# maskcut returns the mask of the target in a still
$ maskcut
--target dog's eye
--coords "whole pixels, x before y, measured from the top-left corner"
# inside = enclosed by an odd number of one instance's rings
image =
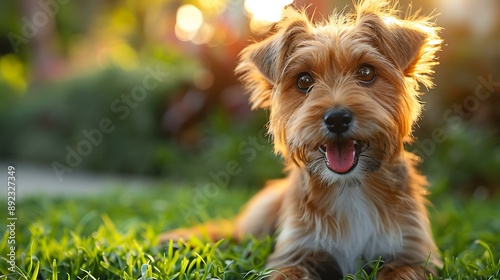
[[[364,64],[360,66],[357,72],[357,77],[361,84],[367,85],[371,83],[375,80],[376,77],[374,68],[372,66]]]
[[[297,78],[296,85],[297,89],[303,93],[309,93],[312,89],[314,84],[314,80],[310,74],[306,72],[303,72],[299,74]]]

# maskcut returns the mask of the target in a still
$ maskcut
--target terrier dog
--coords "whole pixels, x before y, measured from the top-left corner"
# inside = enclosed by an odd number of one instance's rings
[[[419,85],[432,87],[432,67],[437,64],[435,56],[440,47],[439,28],[427,18],[414,14],[399,19],[395,3],[368,0],[357,4],[355,12],[347,14],[335,14],[323,23],[313,24],[304,13],[289,7],[285,9],[283,19],[276,26],[276,32],[268,38],[249,46],[241,52],[237,73],[248,90],[253,108],[269,109],[270,114],[268,128],[274,142],[275,151],[284,157],[289,175],[284,179],[271,182],[249,202],[242,213],[238,215],[230,234],[237,238],[247,234],[258,236],[268,235],[278,231],[274,251],[268,260],[267,267],[277,270],[272,274],[271,279],[333,279],[332,271],[337,271],[340,279],[344,273],[354,273],[367,262],[381,258],[384,263],[377,279],[426,279],[440,264],[440,256],[432,237],[426,204],[426,179],[415,170],[418,157],[404,150],[404,144],[411,141],[412,127],[421,114]],[[171,232],[164,239],[202,232],[195,228]],[[206,229],[213,238],[223,235],[223,231],[212,224]]]

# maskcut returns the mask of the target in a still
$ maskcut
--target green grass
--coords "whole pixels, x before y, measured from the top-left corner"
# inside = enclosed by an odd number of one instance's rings
[[[16,206],[16,273],[11,273],[8,269],[7,256],[9,249],[7,245],[8,231],[4,233],[0,248],[0,278],[25,279],[232,279],[262,279],[271,272],[265,270],[266,257],[270,254],[273,241],[271,237],[260,240],[250,238],[238,244],[226,239],[212,245],[196,239],[157,246],[160,232],[173,228],[192,224],[199,220],[205,220],[211,217],[231,217],[252,193],[237,188],[223,189],[214,197],[203,200],[203,205],[194,205],[192,199],[193,190],[186,186],[110,190],[97,197],[59,198],[45,198],[41,197],[25,198]],[[500,279],[500,210],[497,200],[476,200],[439,195],[432,198],[434,205],[430,210],[436,240],[445,257],[443,270],[439,279]],[[371,266],[376,267],[370,275],[361,270],[354,275],[347,275],[344,279],[375,279],[377,269],[382,263],[375,260]],[[4,198],[1,208],[6,209]]]

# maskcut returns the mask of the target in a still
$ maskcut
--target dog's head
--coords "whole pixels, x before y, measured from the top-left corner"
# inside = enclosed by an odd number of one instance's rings
[[[287,160],[330,182],[342,179],[354,179],[365,173],[377,170],[384,161],[390,162],[402,154],[404,142],[410,139],[413,124],[420,115],[421,107],[419,100],[419,83],[431,88],[432,66],[436,64],[435,53],[439,48],[441,41],[437,34],[438,28],[426,18],[415,15],[402,19],[398,18],[394,7],[383,1],[364,1],[356,6],[356,12],[345,15],[334,15],[323,24],[312,24],[304,13],[289,7],[285,9],[283,19],[276,27],[276,33],[260,42],[251,45],[242,51],[236,71],[250,93],[250,100],[254,108],[265,108],[270,110],[269,132],[274,138],[275,150]]]

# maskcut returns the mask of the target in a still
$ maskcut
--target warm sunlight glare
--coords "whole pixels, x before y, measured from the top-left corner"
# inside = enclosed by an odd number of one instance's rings
[[[202,27],[203,23],[203,14],[198,8],[193,5],[188,4],[182,6],[177,10],[175,32],[179,39],[185,41],[191,40],[197,34],[198,30]]]
[[[213,26],[209,24],[205,23],[204,23],[192,39],[192,43],[200,45],[203,44],[207,44],[213,37],[215,31]]]
[[[220,10],[224,8],[227,4],[228,1],[226,0],[208,0],[210,1],[204,0],[199,0],[198,3],[203,9],[209,9]]]
[[[292,0],[245,0],[245,7],[246,11],[253,15],[253,19],[261,21],[269,22],[271,23],[279,21],[281,18],[283,8],[287,5],[292,3],[294,1]]]

